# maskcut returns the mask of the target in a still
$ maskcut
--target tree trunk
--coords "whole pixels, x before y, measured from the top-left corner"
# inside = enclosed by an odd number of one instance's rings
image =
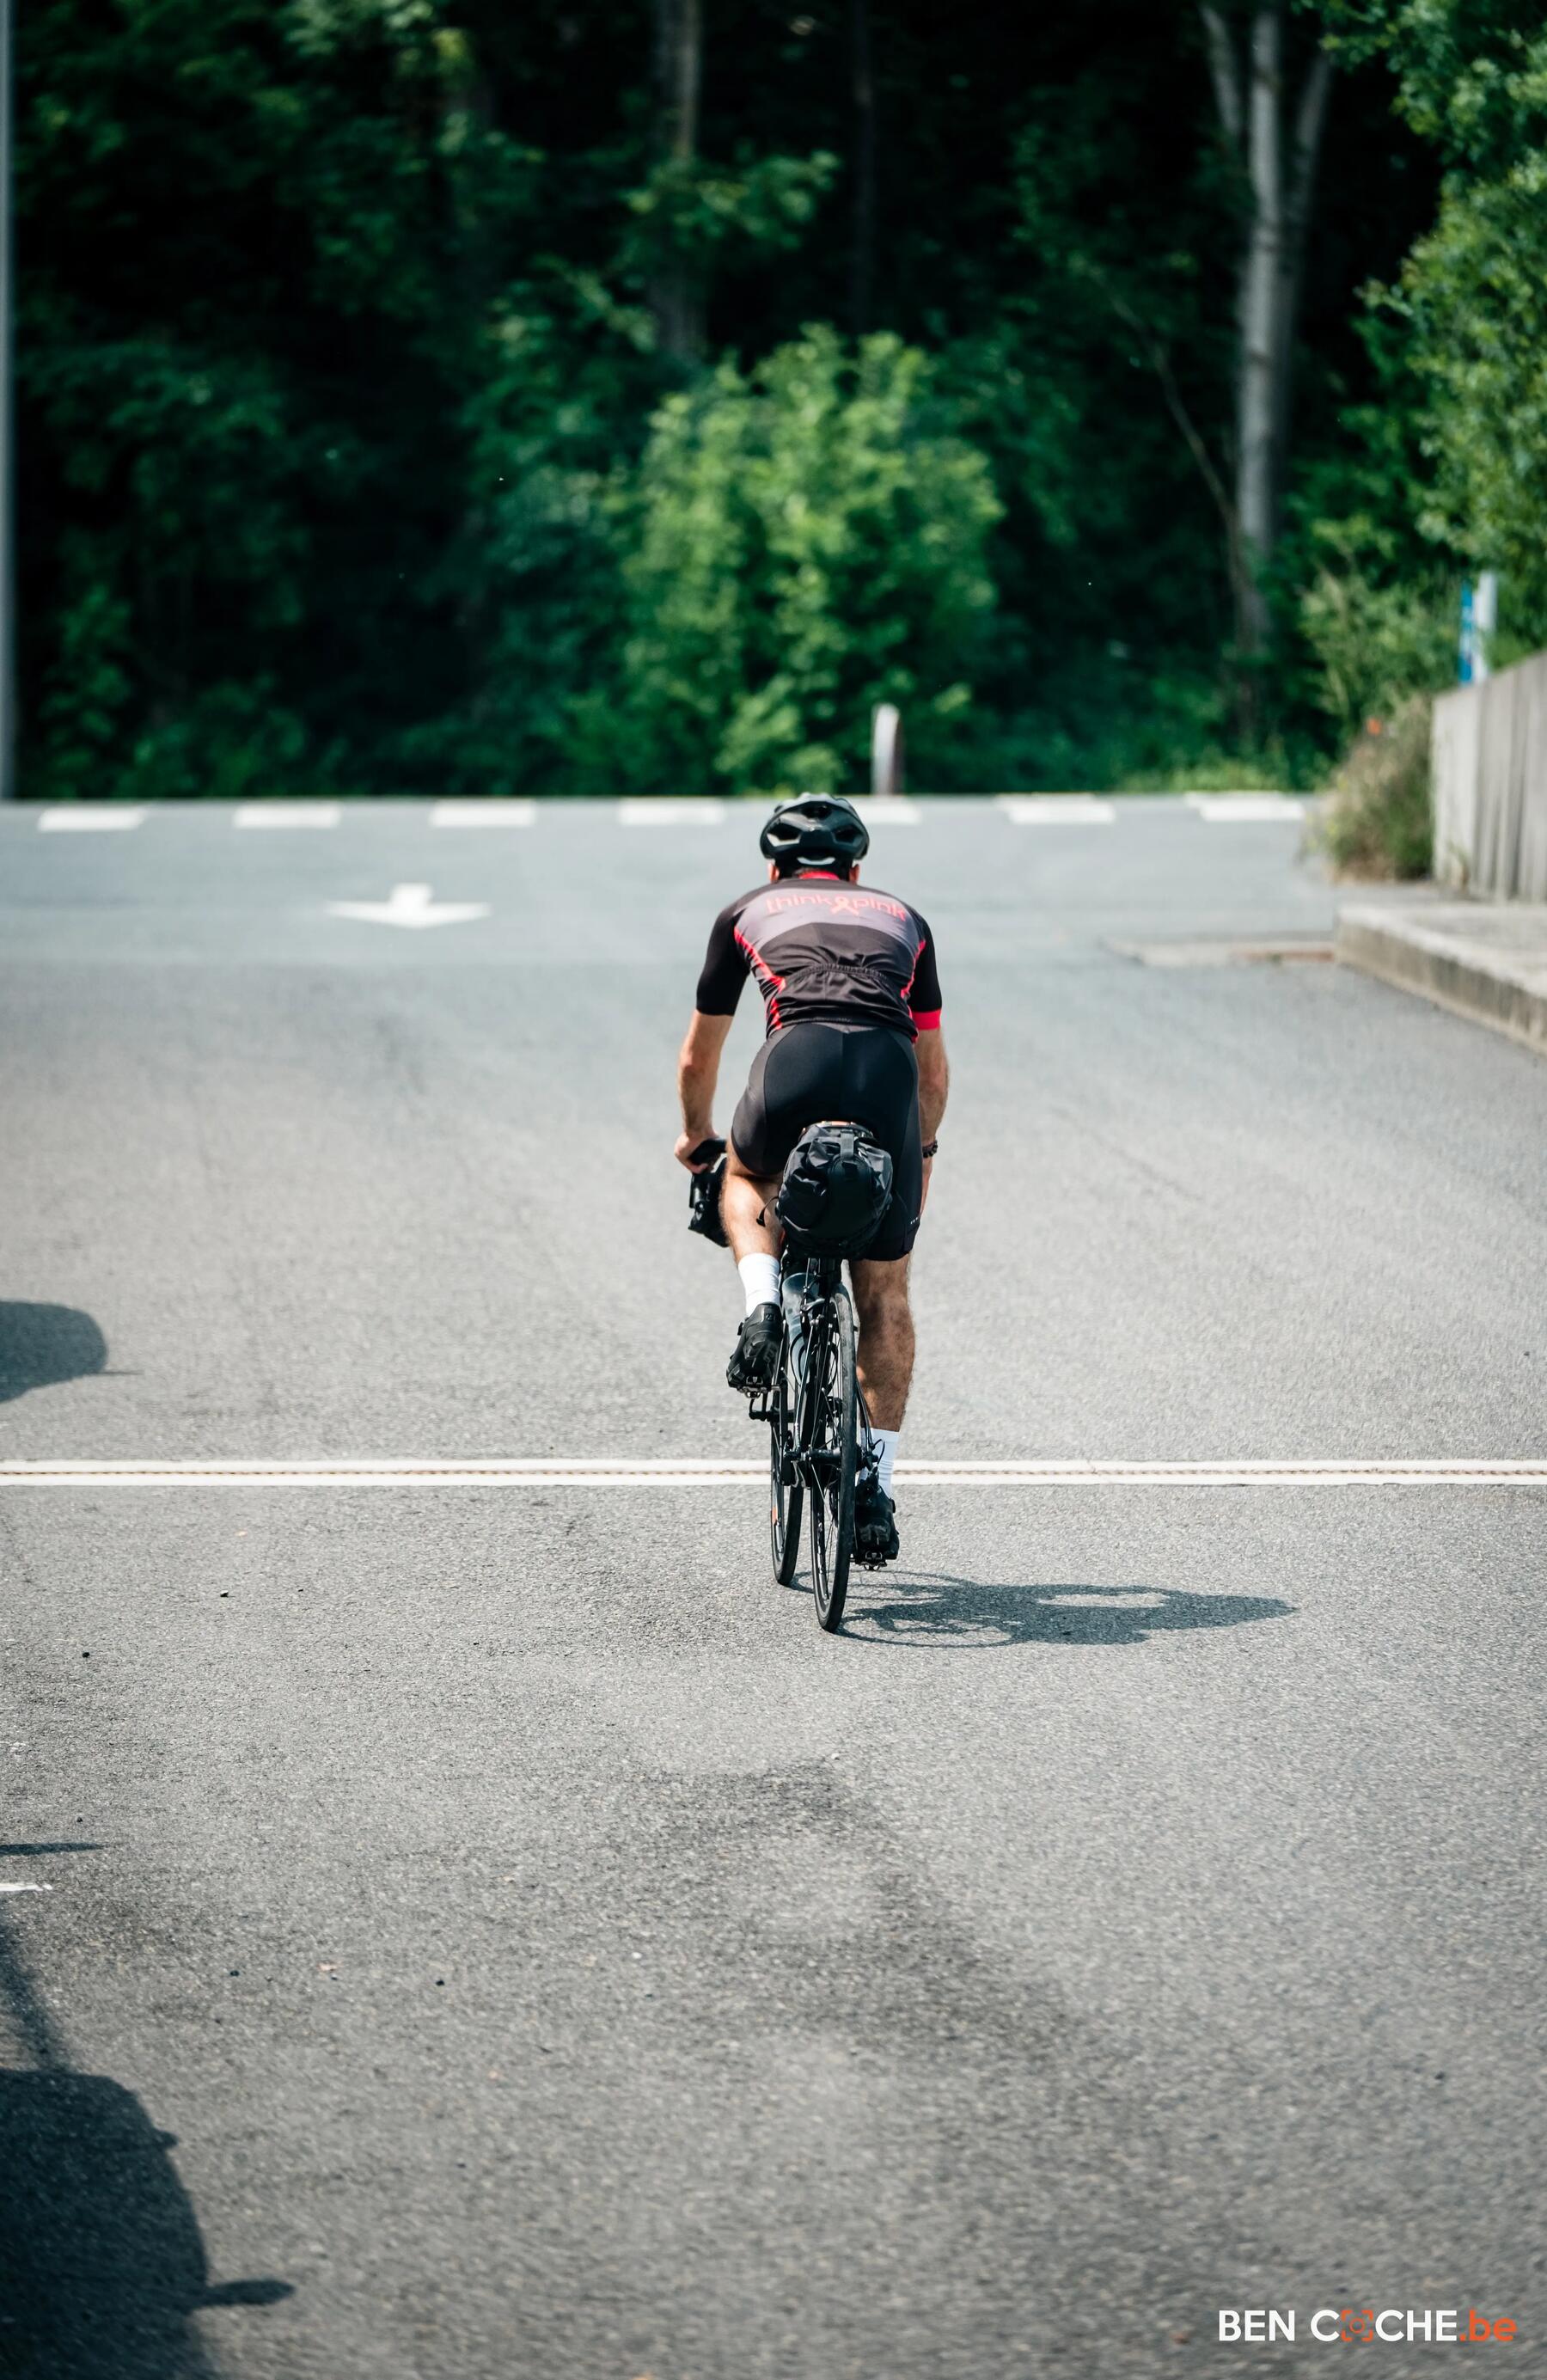
[[[852,330],[857,338],[871,328],[873,318],[876,213],[877,141],[868,0],[852,0],[852,51],[854,129],[852,248],[851,273],[851,310]]]
[[[702,0],[655,0],[658,113],[657,148],[660,162],[686,172],[696,161],[703,49]],[[648,294],[661,351],[676,361],[693,361],[702,355],[706,342],[703,280],[689,258],[676,245],[660,260]]]
[[[1254,0],[1248,30],[1245,73],[1228,21],[1212,0],[1202,0],[1201,11],[1217,111],[1226,140],[1244,164],[1251,200],[1239,278],[1233,552],[1238,645],[1250,657],[1265,649],[1271,625],[1263,578],[1276,552],[1289,441],[1293,352],[1303,255],[1331,77],[1331,58],[1318,49],[1307,72],[1286,158],[1283,79],[1283,0]]]
[[[1275,483],[1280,504],[1287,474],[1293,383],[1293,346],[1298,320],[1305,245],[1332,80],[1332,59],[1327,52],[1318,49],[1308,69],[1298,106],[1288,164],[1284,237],[1280,258],[1278,350],[1283,361],[1275,387]]]

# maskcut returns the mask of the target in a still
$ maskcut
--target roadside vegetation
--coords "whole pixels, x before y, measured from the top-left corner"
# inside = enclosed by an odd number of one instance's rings
[[[1351,878],[1413,879],[1429,874],[1432,846],[1430,746],[1432,704],[1428,697],[1408,696],[1387,719],[1372,716],[1335,772],[1316,820],[1316,839],[1339,873]]]
[[[1348,748],[1349,854],[1371,844],[1369,801],[1414,737],[1412,703],[1453,676],[1459,579],[1481,565],[1502,573],[1501,659],[1547,641],[1547,42],[1537,0],[1117,1],[1102,12],[940,12],[913,0],[788,12],[763,0],[574,0],[538,10],[465,0],[56,0],[18,12],[22,787],[50,798],[395,791],[746,791],[862,781],[871,704],[903,707],[915,783],[939,788],[1320,783]],[[1410,775],[1398,767],[1390,847],[1408,856]]]

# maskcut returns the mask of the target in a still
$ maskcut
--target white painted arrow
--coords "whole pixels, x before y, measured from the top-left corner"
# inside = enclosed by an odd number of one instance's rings
[[[487,904],[434,903],[430,886],[421,883],[405,883],[395,886],[386,902],[334,902],[327,905],[330,914],[363,921],[416,929],[476,920],[490,914]]]

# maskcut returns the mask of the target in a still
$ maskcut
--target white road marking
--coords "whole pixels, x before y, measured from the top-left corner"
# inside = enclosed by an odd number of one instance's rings
[[[1216,795],[1193,794],[1186,795],[1186,805],[1208,823],[1279,822],[1303,820],[1304,804],[1282,794],[1245,792]]]
[[[333,902],[326,905],[330,915],[360,921],[411,929],[418,929],[473,921],[489,916],[488,904],[435,904],[429,885],[422,883],[406,883],[396,885],[386,902]]]
[[[853,807],[869,826],[888,825],[917,825],[922,814],[916,799],[901,795],[879,795],[850,796]]]
[[[521,1458],[199,1459],[159,1461],[0,1461],[0,1485],[59,1487],[213,1486],[292,1487],[662,1487],[742,1485],[767,1478],[766,1460],[674,1457],[643,1458]],[[1500,1458],[1350,1461],[1342,1459],[1147,1462],[1056,1460],[937,1461],[900,1460],[897,1479],[910,1486],[1142,1487],[1167,1488],[1547,1487],[1547,1458]]]
[[[491,797],[479,799],[442,799],[432,805],[429,821],[432,827],[453,829],[507,829],[530,827],[536,821],[538,805],[534,800]]]
[[[54,1888],[48,1884],[14,1881],[0,1881],[0,1894],[17,1894],[31,1892],[50,1892]]]
[[[1000,795],[998,806],[1014,825],[1090,826],[1113,824],[1117,814],[1115,803],[1097,797],[1079,795]]]
[[[233,824],[237,829],[323,830],[337,828],[341,818],[341,806],[337,803],[304,800],[271,800],[239,804],[233,814]]]
[[[147,814],[145,808],[115,804],[72,804],[44,808],[39,812],[37,823],[39,832],[71,832],[126,831],[139,828]]]
[[[707,797],[629,797],[619,802],[618,815],[621,824],[633,827],[663,827],[683,825],[709,826],[722,824],[726,808],[721,800]]]

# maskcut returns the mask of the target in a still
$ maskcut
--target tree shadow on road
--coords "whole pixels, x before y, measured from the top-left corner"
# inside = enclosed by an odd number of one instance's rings
[[[135,2094],[107,2077],[74,2071],[7,1927],[0,1923],[0,2013],[29,2064],[0,2069],[0,2367],[7,2380],[215,2380],[215,2370],[188,2319],[199,2307],[270,2304],[292,2294],[287,2284],[268,2278],[212,2287],[195,2212],[170,2157],[174,2136],[157,2130]]]
[[[85,1311],[54,1304],[0,1301],[0,1402],[13,1400],[38,1389],[103,1372],[107,1358],[107,1344],[98,1323]]]
[[[879,1600],[867,1600],[873,1584],[862,1573],[852,1577],[845,1634],[871,1643],[962,1649],[985,1649],[1019,1645],[1141,1645],[1156,1633],[1232,1626],[1287,1616],[1294,1608],[1276,1597],[1203,1595],[1160,1587],[988,1584],[939,1573],[912,1572],[873,1579]]]

